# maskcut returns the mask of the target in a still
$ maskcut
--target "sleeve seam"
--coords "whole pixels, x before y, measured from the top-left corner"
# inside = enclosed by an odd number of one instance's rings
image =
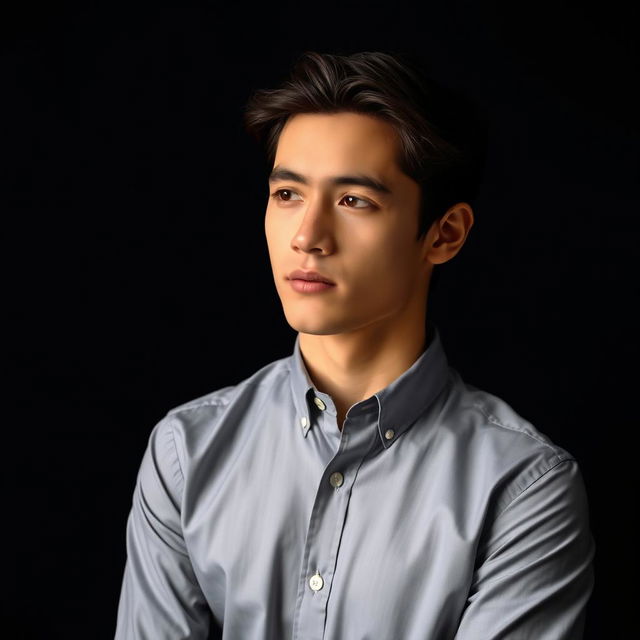
[[[182,487],[184,487],[184,472],[180,463],[179,457],[177,451],[177,446],[175,440],[175,431],[172,425],[171,428],[171,438],[173,445],[173,452],[175,460],[175,463],[180,473],[181,480],[182,484]],[[179,491],[180,495],[182,494],[182,491]]]
[[[511,505],[535,484],[550,472],[560,465],[567,462],[571,463],[576,463],[575,458],[570,457],[568,458],[563,458],[551,466],[537,477],[535,478],[527,485],[515,496],[513,498],[496,517],[496,519],[501,517],[511,506]]]

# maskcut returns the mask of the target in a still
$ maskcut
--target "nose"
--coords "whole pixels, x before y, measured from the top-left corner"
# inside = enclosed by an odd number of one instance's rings
[[[307,206],[302,215],[302,219],[292,238],[291,246],[294,251],[308,253],[318,253],[326,256],[334,251],[334,239],[332,226],[333,222],[333,217],[330,205],[324,202],[320,195],[319,197],[309,201]]]

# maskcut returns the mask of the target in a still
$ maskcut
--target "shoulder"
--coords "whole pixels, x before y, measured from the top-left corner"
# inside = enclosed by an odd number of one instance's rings
[[[561,446],[555,443],[542,427],[535,426],[512,407],[506,400],[463,381],[459,373],[451,368],[453,380],[452,391],[447,400],[446,421],[447,427],[453,431],[460,444],[459,450],[467,465],[471,465],[477,471],[476,478],[482,478],[493,488],[499,507],[504,507],[529,487],[550,472],[577,468],[577,463],[573,455]]]
[[[236,401],[240,397],[250,393],[258,393],[267,391],[272,387],[281,383],[289,375],[289,365],[290,357],[284,357],[267,364],[245,379],[235,384],[222,387],[171,408],[167,413],[167,419],[187,420],[192,416],[202,413],[213,414]]]
[[[248,436],[251,429],[255,429],[259,422],[250,418],[260,414],[260,407],[277,393],[283,393],[282,388],[289,383],[290,356],[266,364],[248,377],[235,384],[222,387],[171,408],[156,426],[152,436],[174,449],[178,459],[185,472],[193,459],[198,459],[205,450],[227,448],[238,441]]]

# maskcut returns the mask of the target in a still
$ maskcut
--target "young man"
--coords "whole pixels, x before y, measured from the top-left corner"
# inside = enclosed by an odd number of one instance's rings
[[[270,171],[265,230],[275,284],[288,323],[298,332],[292,355],[264,366],[248,379],[171,410],[153,430],[140,468],[127,530],[127,559],[115,638],[119,640],[223,637],[232,640],[406,640],[522,638],[575,639],[582,637],[585,606],[591,591],[593,546],[582,479],[575,460],[495,396],[467,385],[447,362],[437,328],[427,321],[428,292],[434,267],[453,258],[463,246],[474,220],[471,203],[479,180],[473,138],[451,99],[402,57],[379,53],[338,56],[307,53],[299,60],[289,81],[274,91],[258,91],[247,106],[247,129],[266,143]]]

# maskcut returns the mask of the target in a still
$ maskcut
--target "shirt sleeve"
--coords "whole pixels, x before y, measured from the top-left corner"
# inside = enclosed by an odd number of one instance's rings
[[[127,556],[119,603],[115,640],[151,640],[208,639],[211,622],[211,613],[194,574],[183,536],[180,515],[183,478],[176,451],[170,416],[156,424],[151,434],[139,470],[133,495],[133,502],[126,526],[126,542]]]
[[[582,476],[574,459],[568,459],[556,464],[518,495],[489,526],[478,552],[478,560],[467,602],[455,640],[533,639],[540,640],[580,640],[583,636],[585,608],[593,587],[593,567],[594,543],[589,529],[587,501]]]

